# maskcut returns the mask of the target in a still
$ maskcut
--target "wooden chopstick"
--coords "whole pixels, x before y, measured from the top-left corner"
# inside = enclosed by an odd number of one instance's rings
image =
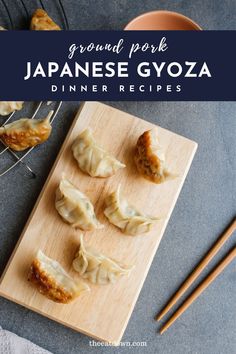
[[[236,256],[236,247],[234,247],[231,251],[218,265],[204,280],[188,298],[178,309],[174,314],[164,325],[161,329],[160,332],[162,335],[176,320],[200,295],[214,280],[225,268]]]
[[[205,268],[208,264],[221,248],[224,244],[229,238],[235,230],[236,228],[236,219],[234,219],[234,220],[231,224],[217,241],[214,246],[210,249],[206,255],[191,274],[190,275],[184,282],[164,308],[158,315],[156,319],[157,319],[157,321],[161,320],[166,313],[170,310],[179,299],[186,291]]]

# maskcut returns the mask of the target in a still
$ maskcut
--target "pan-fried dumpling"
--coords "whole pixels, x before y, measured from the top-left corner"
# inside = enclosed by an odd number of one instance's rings
[[[1,116],[5,116],[8,115],[16,110],[21,110],[23,106],[24,101],[0,101],[0,114]]]
[[[60,30],[60,27],[48,16],[47,12],[42,9],[37,9],[34,13],[31,20],[30,29],[33,30]]]
[[[73,267],[83,278],[87,279],[94,284],[103,285],[110,283],[114,283],[118,278],[124,275],[129,275],[133,267],[129,267],[122,265],[118,262],[102,254],[97,252],[89,247],[85,247],[83,240],[83,236],[80,234],[80,246],[78,251],[75,256],[73,263]]]
[[[12,149],[16,151],[22,151],[28,148],[35,146],[44,142],[48,139],[51,133],[52,128],[50,123],[50,119],[54,111],[50,111],[48,115],[45,119],[35,119],[23,118],[6,125],[0,128],[0,139],[8,146]]]
[[[112,156],[106,151],[97,144],[90,130],[91,129],[85,129],[76,139],[73,144],[72,148],[73,154],[78,163],[80,169],[84,172],[88,174],[93,177],[108,177],[116,173],[117,170],[126,166]]]
[[[165,155],[159,143],[156,132],[153,128],[152,130],[146,131],[140,136],[137,142],[135,154],[134,158],[138,171],[146,178],[157,184],[161,183],[168,179],[172,179],[175,177],[169,173],[166,167],[165,159]]]
[[[97,219],[95,214],[93,205],[85,194],[84,194],[65,178],[64,174],[56,191],[56,197],[55,206],[57,210],[61,217],[73,227],[83,229],[81,230],[87,231],[95,229],[100,229],[104,227]]]
[[[117,190],[109,195],[105,200],[106,208],[104,211],[105,215],[111,223],[121,229],[122,232],[128,235],[132,235],[133,236],[149,232],[151,228],[159,219],[141,214],[136,208],[130,205],[125,199],[120,196],[120,184]]]
[[[68,303],[77,297],[83,292],[89,290],[89,286],[81,281],[74,281],[67,273],[58,262],[48,257],[40,250],[39,250],[36,257],[33,261],[31,265],[28,280],[35,284],[40,293],[47,297],[51,300],[60,303]]]

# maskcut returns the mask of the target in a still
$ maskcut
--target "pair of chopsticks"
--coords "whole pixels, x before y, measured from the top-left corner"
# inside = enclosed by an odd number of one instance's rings
[[[157,321],[160,321],[169,311],[192,284],[222,247],[224,244],[230,237],[236,229],[236,219],[235,219],[213,246],[191,274],[184,282],[157,317]],[[163,334],[186,310],[201,294],[214,280],[227,266],[236,256],[236,246],[231,251],[216,267],[200,284],[184,302],[163,326],[160,330],[160,334]]]

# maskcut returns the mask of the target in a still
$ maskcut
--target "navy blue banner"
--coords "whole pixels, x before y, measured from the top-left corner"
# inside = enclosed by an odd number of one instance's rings
[[[202,101],[211,100],[236,101],[235,81],[236,77],[236,52],[235,48],[236,31],[59,31],[53,32],[37,31],[0,31],[0,77],[1,83],[0,100],[139,100]]]

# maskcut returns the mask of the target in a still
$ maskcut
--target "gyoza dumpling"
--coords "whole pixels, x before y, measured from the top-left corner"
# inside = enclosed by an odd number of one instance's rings
[[[89,290],[89,286],[81,281],[74,281],[67,273],[58,262],[48,257],[40,250],[39,250],[36,257],[33,261],[31,265],[28,280],[35,284],[40,293],[52,300],[56,302],[63,303],[68,303],[72,300],[77,297],[83,292]]]
[[[121,198],[120,193],[120,184],[117,190],[109,195],[105,200],[106,208],[104,211],[105,215],[111,223],[121,229],[123,233],[134,236],[137,235],[149,232],[154,223],[160,219],[156,218],[147,216],[142,214],[138,211],[132,206],[123,198]]]
[[[97,219],[95,214],[93,205],[85,194],[84,194],[65,178],[64,174],[56,191],[56,197],[55,206],[58,212],[64,220],[69,223],[72,227],[81,229],[85,231],[96,229],[100,229],[104,227]]]
[[[168,179],[173,179],[174,176],[170,174],[166,167],[165,160],[165,155],[159,143],[158,138],[156,131],[153,129],[143,133],[139,138],[137,142],[135,154],[134,158],[138,171],[146,178],[157,184],[161,183]]]
[[[99,253],[89,247],[85,248],[82,235],[80,235],[80,244],[79,249],[75,256],[73,263],[73,268],[84,278],[95,284],[102,285],[110,283],[114,283],[118,278],[124,275],[129,275],[133,267],[129,267],[122,265],[118,262]]]
[[[0,114],[1,116],[5,116],[8,115],[16,110],[21,110],[23,106],[24,101],[0,101]]]
[[[48,16],[47,12],[42,9],[37,9],[33,15],[31,20],[30,29],[33,30],[60,30],[60,27]]]
[[[0,139],[8,146],[12,149],[16,151],[22,151],[30,147],[32,147],[42,143],[46,141],[50,135],[52,128],[50,123],[50,119],[54,111],[50,111],[48,115],[45,119],[35,119],[23,118],[8,124],[0,128]]]
[[[86,173],[93,177],[108,177],[114,174],[119,169],[126,166],[112,156],[106,151],[97,144],[90,130],[91,129],[85,129],[76,139],[73,144],[72,148],[73,154],[78,163],[81,170]]]

